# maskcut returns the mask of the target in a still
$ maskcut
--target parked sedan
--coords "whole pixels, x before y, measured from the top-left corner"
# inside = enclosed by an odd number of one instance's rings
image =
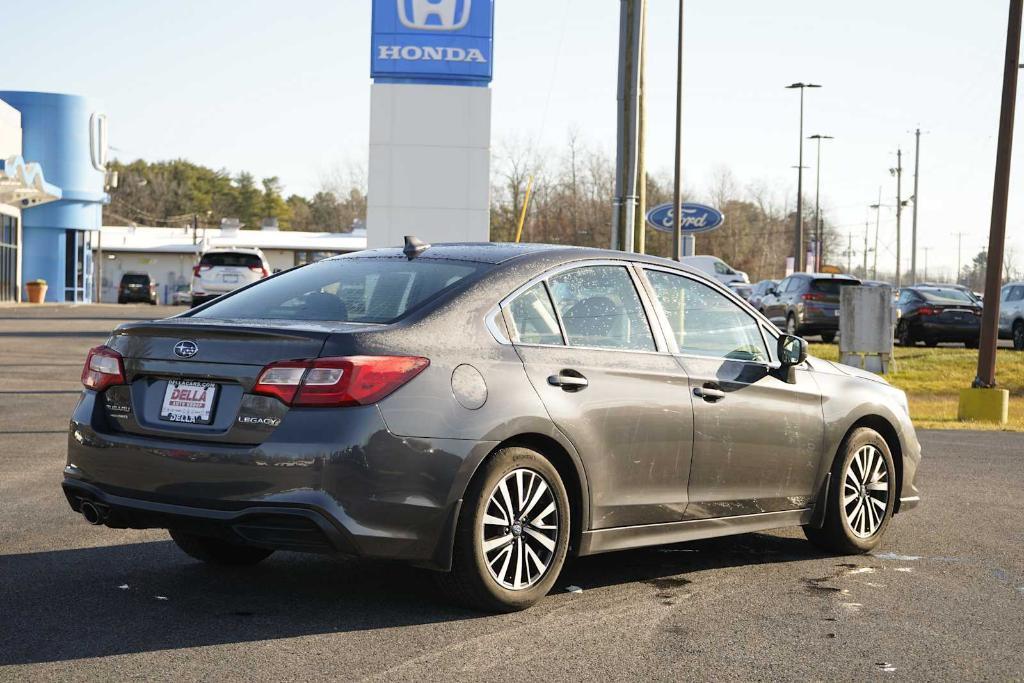
[[[839,318],[840,288],[844,286],[859,285],[859,280],[847,275],[795,273],[782,281],[763,298],[761,308],[767,317],[791,335],[819,335],[826,344],[833,342],[839,330]]]
[[[896,331],[896,339],[902,346],[912,346],[921,340],[929,347],[944,342],[963,343],[969,348],[977,348],[979,344],[982,305],[957,288],[937,286],[917,286],[901,289],[897,305],[899,316]]]
[[[602,250],[525,244],[427,245],[411,241],[406,249],[378,249],[337,257],[287,271],[166,320],[122,324],[87,356],[83,392],[72,416],[63,486],[69,505],[91,523],[118,528],[165,528],[182,551],[205,563],[256,564],[279,548],[400,560],[435,570],[442,589],[466,605],[509,612],[531,606],[552,588],[567,557],[799,525],[812,543],[836,553],[865,553],[878,545],[894,514],[918,504],[915,474],[921,455],[904,394],[873,374],[807,356],[804,340],[784,334],[711,277],[667,259]]]

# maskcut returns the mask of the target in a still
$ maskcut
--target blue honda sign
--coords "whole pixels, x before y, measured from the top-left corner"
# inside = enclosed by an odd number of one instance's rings
[[[683,233],[693,234],[711,231],[721,226],[724,222],[724,215],[716,209],[705,205],[694,203],[683,203],[681,225]],[[648,225],[657,230],[664,232],[673,233],[674,226],[673,203],[667,203],[655,207],[648,212],[646,218]]]
[[[371,77],[378,83],[421,83],[486,86],[492,79],[494,0],[373,0]]]

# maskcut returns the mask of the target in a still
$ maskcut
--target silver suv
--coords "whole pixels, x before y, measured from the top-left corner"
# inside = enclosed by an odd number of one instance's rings
[[[228,248],[226,249],[212,249],[203,253],[198,264],[193,269],[193,276],[191,286],[191,306],[196,307],[217,297],[264,278],[270,274],[269,264],[262,251],[256,248]]]
[[[999,321],[999,337],[1005,339],[1012,339],[1014,350],[1024,350],[1024,281],[1009,283],[1003,286],[1000,296]]]

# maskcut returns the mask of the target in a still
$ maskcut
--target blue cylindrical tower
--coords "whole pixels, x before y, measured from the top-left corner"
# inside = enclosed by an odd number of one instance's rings
[[[92,300],[92,267],[91,234],[102,226],[102,205],[109,200],[104,188],[105,176],[102,166],[105,156],[105,120],[97,101],[74,95],[32,92],[0,91],[0,99],[22,113],[23,157],[40,164],[45,171],[47,181],[63,189],[63,197],[60,201],[24,210],[23,217],[22,273],[24,282],[42,278],[48,282],[47,301],[57,302],[68,301],[88,302]]]

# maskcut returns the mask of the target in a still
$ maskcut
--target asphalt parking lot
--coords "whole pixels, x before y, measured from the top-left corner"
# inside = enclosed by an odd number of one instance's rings
[[[118,320],[164,316],[174,309],[141,306],[0,307],[0,605],[0,679],[104,680],[118,678],[209,679],[547,679],[768,680],[791,679],[1022,679],[1024,667],[1024,433],[922,432],[925,457],[918,477],[925,498],[918,510],[896,517],[881,548],[872,556],[822,556],[794,529],[585,558],[568,567],[550,597],[519,615],[488,616],[448,606],[436,595],[428,574],[411,568],[280,552],[254,569],[216,570],[191,561],[161,532],[92,528],[69,510],[60,489],[68,417],[77,399],[84,351],[103,340]]]

